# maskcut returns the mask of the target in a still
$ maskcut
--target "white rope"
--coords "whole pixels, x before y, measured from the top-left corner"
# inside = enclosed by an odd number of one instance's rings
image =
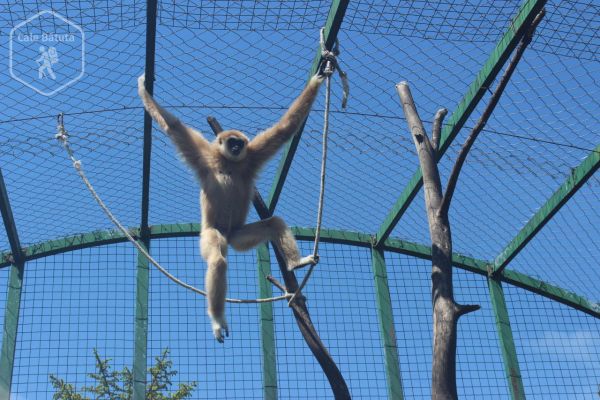
[[[325,48],[324,36],[324,28],[322,28],[320,34],[320,39],[322,54],[326,64],[322,73],[326,76],[326,86],[325,103],[324,118],[322,140],[322,154],[320,180],[320,187],[314,245],[313,250],[313,258],[318,263],[319,259],[318,250],[320,238],[324,201],[325,181],[326,172],[327,152],[330,102],[330,90],[331,78],[338,64],[334,57],[340,53],[337,47],[337,42],[334,50],[330,51]],[[308,282],[315,267],[316,263],[310,265],[308,270],[298,288],[289,300],[288,305],[292,303]],[[346,75],[340,71],[344,87],[344,96],[341,107],[345,108],[348,93]],[[338,66],[337,70],[341,71]]]
[[[86,176],[83,170],[81,161],[76,159],[72,150],[68,142],[68,135],[64,127],[63,119],[62,118],[63,114],[59,114],[58,132],[55,137],[61,142],[68,154],[76,171],[96,201],[110,220],[125,236],[138,250],[151,263],[162,273],[169,279],[175,283],[195,293],[205,296],[207,296],[207,292],[180,280],[159,264],[147,251],[129,232],[120,222],[101,199]],[[255,299],[240,299],[226,298],[225,301],[229,303],[241,303],[245,304],[252,303],[265,303],[283,300],[290,298],[291,294],[287,293],[284,295],[275,297]]]

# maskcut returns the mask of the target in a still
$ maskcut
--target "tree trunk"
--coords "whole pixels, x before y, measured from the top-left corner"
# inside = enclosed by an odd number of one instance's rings
[[[453,295],[452,272],[452,245],[450,225],[447,212],[442,212],[443,194],[439,172],[436,161],[436,153],[437,143],[432,144],[427,135],[414,105],[414,101],[407,83],[402,81],[396,87],[401,100],[404,112],[417,152],[423,177],[423,184],[432,248],[432,291],[433,325],[432,395],[433,400],[457,400],[456,371],[457,323],[460,316],[478,309],[477,305],[461,306],[455,303]],[[441,122],[446,113],[441,109],[436,115],[435,128],[436,143],[439,139],[439,129]]]
[[[439,208],[432,209],[428,208],[428,217],[432,242],[432,295],[433,317],[433,349],[432,372],[432,398],[436,400],[457,399],[456,377],[456,366],[457,322],[458,318],[453,293],[451,255],[452,247],[450,227],[447,216],[439,216]]]

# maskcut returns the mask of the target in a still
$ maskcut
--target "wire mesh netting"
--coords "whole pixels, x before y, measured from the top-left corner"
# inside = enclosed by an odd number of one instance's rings
[[[336,358],[339,368],[346,379],[351,392],[357,398],[387,398],[383,354],[377,319],[374,288],[372,284],[371,257],[368,249],[325,243],[320,245],[323,262],[304,291],[314,324],[319,328],[319,333],[323,341],[328,344],[328,349]],[[313,357],[306,345],[285,303],[277,303],[274,307],[275,335],[276,339],[279,391],[282,398],[293,398],[299,395],[308,398],[328,397],[329,385],[318,365],[311,361]],[[311,243],[302,242],[301,249],[305,254],[311,251]],[[278,271],[273,271],[275,276],[279,276]]]
[[[136,93],[137,77],[145,71],[147,2],[100,1],[64,2],[23,1],[0,3],[1,52],[10,63],[0,71],[0,165],[22,247],[94,231],[100,238],[111,225],[84,188],[55,138],[57,113],[63,112],[71,144],[97,191],[127,227],[138,228],[141,220],[144,113]],[[324,228],[376,235],[419,165],[394,84],[407,79],[428,132],[436,109],[447,106],[451,115],[523,5],[517,1],[421,0],[412,2],[350,1],[339,32],[341,66],[349,73],[351,89],[348,109],[341,109],[341,85],[336,77],[333,85]],[[450,212],[454,251],[490,264],[588,155],[598,151],[600,118],[600,4],[592,0],[547,1],[545,17],[492,116],[469,155],[459,181]],[[237,128],[252,137],[277,121],[305,84],[318,47],[318,36],[333,2],[327,1],[243,1],[158,1],[154,94],[160,103],[209,138],[213,136],[205,117],[214,115],[225,129]],[[117,369],[131,367],[134,358],[137,255],[133,247],[125,243],[68,251],[25,262],[12,381],[13,398],[52,398],[51,374],[82,388],[95,368],[94,348]],[[203,299],[179,288],[152,269],[149,288],[147,365],[168,348],[175,371],[174,383],[197,382],[192,398],[263,398],[265,369],[259,306],[228,305],[231,336],[222,347],[212,337]],[[322,261],[305,291],[313,321],[356,398],[387,398],[386,349],[383,345],[369,248],[328,243],[322,245]],[[503,283],[527,398],[595,398],[600,384],[598,319],[552,300]],[[578,295],[598,304],[600,272],[600,177],[592,175],[507,267]],[[403,389],[406,398],[431,398],[431,326],[430,261],[389,251],[385,253]],[[457,365],[459,398],[509,398],[510,393],[486,277],[457,269],[454,285],[459,302],[480,304],[483,309],[460,320]],[[154,226],[200,222],[199,187],[192,172],[180,161],[170,140],[154,125],[150,169],[149,223]],[[306,345],[286,304],[273,304],[276,394],[281,398],[328,398],[330,385]],[[313,227],[316,221],[324,98],[314,103],[275,211],[292,226]],[[85,33],[85,74],[52,96],[44,96],[14,76],[24,71],[39,82],[38,47],[12,45],[19,33],[76,32],[75,24]],[[180,278],[202,288],[205,268],[195,236],[151,239],[151,252]],[[257,253],[231,253],[229,257],[229,296],[258,298]],[[421,190],[390,233],[393,238],[429,246],[429,230]],[[460,147],[490,98],[490,86],[439,163],[443,182],[449,175]],[[0,318],[10,320],[8,298],[11,249],[6,231],[1,229]],[[268,162],[257,182],[258,191],[268,200],[282,155]],[[57,74],[74,74],[79,66],[58,52]],[[47,247],[78,249],[73,238]],[[271,254],[273,275],[281,280],[275,257]],[[311,252],[310,242],[300,242],[303,253]],[[248,220],[259,219],[253,210]]]
[[[178,373],[175,378],[177,382],[198,382],[193,398],[216,398],[220,396],[227,398],[262,398],[262,389],[258,305],[229,305],[227,311],[231,338],[236,337],[240,340],[227,341],[224,346],[214,340],[206,314],[204,299],[169,282],[158,271],[153,270],[151,274],[149,312],[148,363],[165,349],[170,349],[170,357]],[[154,254],[167,265],[173,266],[172,271],[187,282],[202,287],[204,279],[204,266],[199,255],[198,238],[173,238],[152,241],[151,248]],[[237,298],[257,298],[256,256],[248,253],[238,254],[232,253],[229,258],[229,296]]]
[[[128,364],[133,354],[133,333],[131,329],[134,318],[135,296],[135,269],[131,267],[136,261],[135,250],[128,244],[112,245],[60,254],[29,262],[25,276],[19,320],[20,320],[15,356],[12,391],[16,398],[51,398],[54,392],[50,382],[51,375],[64,380],[80,388],[92,382],[88,374],[95,372],[94,349],[101,357],[111,359],[113,365],[117,367]]]
[[[396,319],[396,328],[401,367],[406,398],[431,398],[430,376],[432,352],[431,342],[432,338],[431,325],[432,316],[431,303],[430,262],[398,254],[391,253],[386,256],[394,315]],[[509,396],[507,383],[504,375],[494,318],[485,278],[462,271],[456,273],[454,284],[457,301],[464,304],[480,304],[482,309],[476,313],[468,316],[459,322],[457,369],[459,398],[481,398],[488,395],[494,398],[505,398]]]
[[[529,384],[525,386],[527,398],[542,399],[551,397],[580,399],[592,399],[598,395],[600,376],[600,372],[597,368],[600,362],[600,351],[598,331],[600,327],[597,319],[575,311],[560,304],[508,285],[505,290],[513,328],[521,372],[524,378]]]

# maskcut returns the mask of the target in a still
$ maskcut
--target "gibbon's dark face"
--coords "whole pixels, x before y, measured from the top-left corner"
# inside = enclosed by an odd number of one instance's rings
[[[218,141],[220,153],[226,158],[231,161],[242,161],[246,156],[248,140],[244,134],[238,131],[231,130],[229,131],[225,131],[219,134]]]
[[[233,137],[231,137],[227,139],[227,147],[230,153],[234,155],[234,156],[238,156],[244,148],[245,146],[245,142],[241,139],[240,139]]]

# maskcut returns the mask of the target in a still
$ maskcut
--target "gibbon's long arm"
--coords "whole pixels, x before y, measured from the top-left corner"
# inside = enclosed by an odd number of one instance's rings
[[[150,115],[168,135],[173,141],[186,162],[199,174],[207,170],[206,156],[210,151],[210,143],[203,137],[201,133],[185,125],[176,117],[171,114],[160,106],[147,91],[145,87],[145,76],[143,75],[138,78],[138,93],[143,102],[145,108]]]
[[[256,136],[248,145],[248,155],[257,166],[259,166],[275,154],[291,137],[297,133],[300,128],[302,123],[306,119],[318,92],[320,85],[323,82],[324,76],[315,75],[311,79],[303,91],[299,96],[292,104],[280,120],[275,125]]]

